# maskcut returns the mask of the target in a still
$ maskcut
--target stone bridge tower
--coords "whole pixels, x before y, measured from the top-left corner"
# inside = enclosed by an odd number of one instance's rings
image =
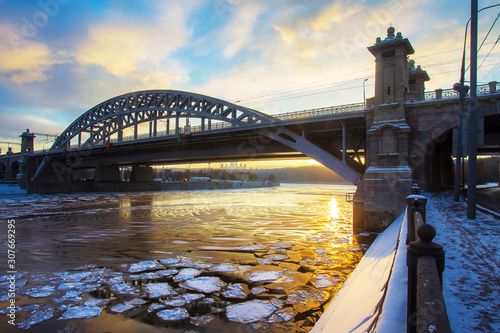
[[[366,150],[366,171],[354,197],[354,228],[373,230],[381,230],[393,221],[404,210],[404,202],[403,198],[409,194],[412,183],[412,170],[409,163],[409,150],[410,130],[405,113],[405,99],[410,95],[423,95],[423,83],[429,78],[425,75],[414,75],[407,57],[415,52],[407,37],[403,38],[399,31],[396,35],[394,27],[389,27],[386,39],[377,38],[376,43],[368,48],[375,58],[376,67],[375,74],[375,96],[370,101],[366,110],[367,139]]]

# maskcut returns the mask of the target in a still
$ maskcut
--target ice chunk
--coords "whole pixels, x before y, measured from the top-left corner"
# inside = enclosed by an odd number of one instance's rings
[[[135,287],[127,283],[120,283],[122,284],[113,285],[110,289],[118,295],[121,296],[139,296],[140,292],[139,292],[138,288]]]
[[[265,301],[254,300],[229,306],[226,309],[226,313],[228,320],[243,323],[249,323],[263,320],[268,317],[272,315],[277,309],[274,305],[270,303]]]
[[[83,305],[88,306],[103,307],[111,300],[107,299],[88,299],[84,301]]]
[[[135,305],[122,303],[121,303],[113,305],[110,309],[111,311],[117,313],[122,313],[135,307]]]
[[[287,249],[292,247],[293,246],[292,244],[287,242],[282,242],[284,243],[276,243],[269,246],[270,248],[279,249]]]
[[[258,295],[263,293],[267,291],[267,289],[263,287],[256,287],[251,289],[251,293],[254,295]]]
[[[138,298],[134,298],[123,303],[136,306],[141,305],[148,303],[148,301]]]
[[[227,298],[233,298],[242,299],[246,299],[247,295],[241,290],[234,289],[230,289],[223,292],[222,295]]]
[[[282,274],[282,271],[266,271],[264,270],[260,271],[252,270],[251,273],[250,273],[245,276],[248,281],[253,282],[274,281],[280,278]]]
[[[238,247],[238,250],[243,251],[257,251],[266,250],[267,248],[267,246],[261,245],[253,245],[249,246],[242,246]]]
[[[157,315],[161,320],[169,322],[183,320],[189,318],[189,315],[187,311],[183,308],[174,308],[176,309],[171,309],[163,310],[158,312]]]
[[[168,283],[151,283],[149,284],[143,285],[143,289],[147,294],[149,298],[159,298],[167,296],[178,295]]]
[[[202,271],[192,268],[183,268],[185,269],[181,269],[177,275],[173,277],[174,282],[178,282],[183,281],[194,278],[198,276],[202,273]]]
[[[78,272],[76,273],[66,272],[59,275],[64,282],[79,282],[81,281],[93,273],[91,272]]]
[[[150,280],[154,279],[155,275],[155,273],[153,272],[146,272],[148,273],[134,274],[129,275],[129,279],[132,280]]]
[[[59,298],[53,300],[54,303],[61,303],[66,301],[70,301],[75,302],[82,300],[81,292],[79,291],[67,291],[66,294]]]
[[[146,271],[164,269],[165,267],[157,261],[155,260],[150,260],[148,261],[144,261],[137,263],[131,264],[129,268],[128,272],[133,273],[143,272]]]
[[[238,268],[234,265],[231,263],[224,263],[222,264],[213,266],[211,269],[214,272],[229,272],[238,271]]]
[[[277,254],[274,254],[270,255],[265,255],[264,258],[269,259],[275,260],[278,261],[286,260],[288,257],[287,255]]]
[[[186,304],[186,300],[182,297],[181,296],[173,298],[172,298],[168,300],[160,300],[160,302],[166,306],[171,307],[181,307],[185,305]]]
[[[76,282],[78,283],[63,283],[56,289],[61,290],[65,290],[78,289],[82,287],[82,283],[80,282]]]
[[[181,260],[176,258],[174,259],[165,259],[159,260],[160,262],[161,263],[168,266],[169,265],[175,264],[179,262]]]
[[[149,313],[154,312],[158,310],[159,310],[163,309],[167,307],[166,305],[157,303],[154,303],[149,306],[148,311]]]
[[[155,271],[154,274],[153,279],[160,279],[166,277],[172,276],[178,273],[179,272],[175,269],[169,269],[165,270]]]
[[[46,297],[50,295],[55,291],[55,287],[50,285],[47,285],[40,288],[33,288],[26,290],[25,295],[26,295],[33,298],[41,298]]]
[[[86,319],[93,318],[99,316],[102,310],[102,308],[101,307],[93,306],[88,306],[82,305],[80,306],[76,306],[68,308],[58,320],[77,319]]]
[[[215,317],[211,315],[201,315],[203,316],[193,317],[191,318],[190,323],[194,325],[200,327],[208,325]]]
[[[257,263],[260,265],[270,265],[272,264],[272,260],[270,259],[268,259],[256,258]]]
[[[33,325],[47,320],[53,317],[54,313],[54,307],[45,307],[34,312],[25,320],[17,325],[18,328],[24,329],[28,329]]]
[[[190,303],[204,298],[206,296],[202,294],[187,293],[187,294],[182,295],[182,298],[188,303]]]
[[[290,289],[285,290],[288,297],[287,300],[288,303],[293,305],[294,310],[301,313],[317,308],[327,301],[329,296],[327,292],[311,288],[301,287]]]
[[[219,291],[227,285],[218,277],[199,277],[194,279],[185,281],[180,283],[179,285],[184,288],[194,290],[205,293],[210,293]]]
[[[294,317],[298,314],[294,311],[286,310],[280,310],[276,312],[269,318],[268,322],[271,323],[277,323],[290,321],[294,319]]]

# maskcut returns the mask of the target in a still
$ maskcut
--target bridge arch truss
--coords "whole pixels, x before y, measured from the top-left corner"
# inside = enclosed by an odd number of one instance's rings
[[[183,118],[189,123],[189,119],[197,118],[200,122],[202,130],[210,130],[212,120],[228,124],[232,127],[256,124],[273,121],[272,117],[263,113],[215,98],[189,92],[170,90],[151,90],[130,93],[115,97],[97,105],[85,112],[63,131],[54,143],[50,150],[60,149],[69,147],[71,140],[78,139],[78,146],[91,146],[99,144],[104,144],[107,139],[116,134],[118,142],[123,140],[123,129],[134,127],[134,140],[138,135],[138,126],[143,123],[150,123],[150,132],[156,136],[159,120],[175,121],[175,133],[179,132],[180,123]]]

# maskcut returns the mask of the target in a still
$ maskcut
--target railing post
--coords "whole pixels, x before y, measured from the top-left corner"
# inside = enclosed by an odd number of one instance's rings
[[[496,93],[497,89],[496,90],[497,82],[498,81],[492,81],[488,83],[489,87],[489,93]]]
[[[426,208],[427,198],[421,195],[420,194],[420,188],[415,184],[411,188],[412,194],[406,198],[408,223],[407,228],[407,233],[406,244],[416,240],[416,231],[421,223],[426,223]],[[419,213],[421,217],[422,222],[416,224],[415,219],[416,213]]]
[[[442,95],[443,89],[439,89],[441,88],[435,90],[436,98],[437,100],[442,99]]]
[[[418,230],[418,235],[421,240],[410,243],[407,250],[408,282],[407,333],[428,332],[430,327],[434,327],[434,332],[451,332],[442,293],[442,273],[445,267],[445,252],[442,246],[432,241],[436,234],[435,229],[429,224],[423,224]]]

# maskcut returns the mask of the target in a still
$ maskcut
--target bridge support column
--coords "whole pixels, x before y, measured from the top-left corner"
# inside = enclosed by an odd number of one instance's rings
[[[154,178],[153,175],[153,171],[152,167],[146,166],[133,166],[130,177],[130,181],[133,182],[153,182]]]
[[[113,164],[109,165],[99,164],[101,165],[96,166],[94,173],[94,182],[120,182],[121,180],[120,172],[119,167],[117,164]]]

